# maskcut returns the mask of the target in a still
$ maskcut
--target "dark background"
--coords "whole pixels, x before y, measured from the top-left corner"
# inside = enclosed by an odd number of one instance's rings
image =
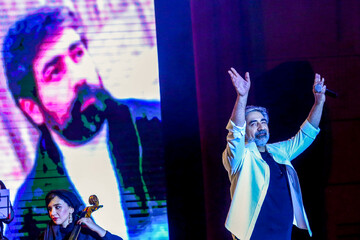
[[[270,142],[286,139],[294,135],[307,116],[313,103],[311,88],[315,71],[325,77],[327,87],[340,94],[336,99],[327,98],[322,120],[320,124],[321,132],[312,146],[293,162],[299,176],[303,193],[304,203],[314,235],[312,239],[360,239],[360,163],[357,148],[360,142],[360,102],[358,98],[360,87],[360,1],[354,0],[291,0],[264,1],[256,0],[183,0],[179,1],[155,0],[160,80],[168,189],[168,206],[170,239],[230,239],[230,233],[223,227],[230,202],[229,185],[227,174],[222,165],[221,154],[225,146],[226,127],[235,99],[235,92],[226,70],[233,66],[243,75],[246,70],[250,72],[252,84],[248,103],[266,106],[270,112]],[[307,235],[300,231],[294,231],[293,239],[307,239]]]

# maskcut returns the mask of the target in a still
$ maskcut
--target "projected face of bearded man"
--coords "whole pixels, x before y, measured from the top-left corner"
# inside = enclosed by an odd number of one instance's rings
[[[48,128],[53,130],[57,133],[65,140],[73,144],[78,144],[87,141],[99,131],[105,119],[104,112],[106,108],[104,101],[111,97],[104,89],[100,78],[93,62],[79,36],[73,28],[64,28],[57,31],[55,35],[50,35],[40,44],[33,62],[33,72],[40,104],[34,104],[38,107],[38,111],[31,110],[31,117],[35,123],[40,124],[45,123]],[[20,104],[25,108],[24,104]]]
[[[263,115],[263,114],[258,111],[253,111],[249,113],[248,113],[246,117],[246,141],[249,142],[255,142],[260,151],[265,150],[265,146],[268,141],[270,136],[269,132],[268,123],[266,119]]]

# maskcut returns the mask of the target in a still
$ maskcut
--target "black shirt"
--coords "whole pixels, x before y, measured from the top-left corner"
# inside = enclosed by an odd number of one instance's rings
[[[289,186],[285,165],[276,163],[268,152],[261,152],[261,156],[269,166],[270,170],[270,180],[268,189],[251,237],[251,240],[290,240],[293,222],[293,210]]]

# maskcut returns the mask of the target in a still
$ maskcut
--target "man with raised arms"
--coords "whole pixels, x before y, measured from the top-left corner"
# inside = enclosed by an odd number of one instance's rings
[[[247,99],[251,84],[249,72],[245,73],[244,79],[233,67],[228,71],[237,94],[237,98],[227,127],[228,132],[226,149],[223,153],[223,164],[228,173],[231,184],[230,191],[232,200],[225,225],[235,239],[246,240],[290,240],[293,224],[299,228],[308,230],[310,236],[312,235],[307,217],[304,209],[298,177],[291,161],[304,151],[312,143],[319,132],[319,125],[325,100],[326,87],[319,74],[315,74],[313,89],[315,101],[308,116],[295,136],[285,141],[269,144],[269,117],[266,109],[258,106],[247,106]],[[316,84],[320,86],[321,92],[314,91]]]

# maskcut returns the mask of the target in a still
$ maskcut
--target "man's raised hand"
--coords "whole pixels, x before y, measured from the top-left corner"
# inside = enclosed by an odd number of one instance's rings
[[[313,87],[313,92],[315,99],[315,104],[319,104],[319,103],[323,104],[324,103],[326,98],[325,95],[326,89],[326,85],[324,85],[325,78],[321,78],[320,74],[316,73],[315,75]]]
[[[233,84],[238,95],[243,96],[247,96],[248,93],[251,85],[249,72],[246,72],[245,75],[245,79],[241,77],[239,73],[233,68],[231,68],[228,72],[231,78]]]

